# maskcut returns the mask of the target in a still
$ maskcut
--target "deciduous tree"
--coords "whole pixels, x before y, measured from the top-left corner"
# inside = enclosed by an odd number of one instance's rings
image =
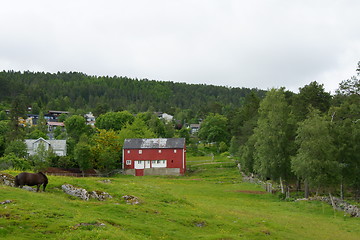
[[[273,180],[289,180],[292,176],[290,166],[290,159],[293,149],[293,137],[294,125],[290,113],[290,109],[285,98],[284,89],[271,89],[266,95],[265,99],[260,104],[257,126],[254,131],[255,144],[254,161],[255,159],[254,169],[261,177],[265,179],[269,178]]]
[[[133,122],[135,118],[130,112],[126,111],[122,111],[120,112],[109,112],[99,116],[96,121],[96,127],[102,129],[109,130],[111,129],[117,131],[117,130],[121,130],[127,123],[131,123]]]
[[[340,167],[336,159],[336,151],[330,131],[329,121],[325,119],[325,117],[320,116],[319,110],[312,109],[307,119],[300,123],[297,133],[296,142],[299,147],[296,155],[292,159],[291,165],[293,172],[311,186],[316,187],[326,187],[337,182],[339,174]],[[305,192],[305,196],[308,197],[308,192]]]
[[[230,141],[230,136],[228,128],[228,120],[225,116],[218,114],[214,114],[210,113],[205,119],[202,123],[199,132],[199,138],[206,141],[208,143],[212,143],[214,142],[218,144],[223,141],[225,143]]]

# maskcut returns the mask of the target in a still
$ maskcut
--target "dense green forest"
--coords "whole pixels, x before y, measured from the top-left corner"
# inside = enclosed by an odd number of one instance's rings
[[[258,89],[238,88],[233,88],[209,85],[153,81],[145,79],[141,80],[124,77],[105,77],[89,76],[85,74],[76,72],[61,72],[55,73],[31,72],[27,71],[23,72],[5,71],[0,72],[0,102],[10,104],[15,97],[22,96],[22,100],[31,106],[36,110],[42,109],[63,110],[75,110],[92,111],[98,115],[105,112],[110,111],[128,110],[134,113],[146,111],[150,109],[167,113],[174,114],[177,109],[191,109],[193,112],[202,114],[212,111],[218,111],[224,106],[232,106],[237,107],[241,106],[243,98],[251,91],[255,91],[258,96],[263,97],[266,92]]]
[[[77,73],[61,73],[1,72],[0,80],[0,168],[27,169],[31,168],[40,169],[48,166],[61,167],[77,167],[83,170],[94,168],[109,174],[120,167],[122,145],[125,138],[186,137],[188,154],[195,155],[221,154],[233,156],[244,172],[262,179],[280,183],[284,194],[292,190],[305,190],[305,197],[312,193],[329,192],[343,197],[347,195],[360,199],[360,62],[355,76],[340,82],[336,93],[332,95],[324,90],[324,86],[314,81],[300,88],[297,94],[282,88],[265,90],[238,88],[130,79],[125,77],[98,77]],[[54,133],[55,139],[67,139],[67,157],[61,157],[43,151],[34,156],[25,158],[26,150],[22,140],[28,138],[47,137],[46,122],[43,114],[50,110],[67,110],[71,114],[61,117],[65,124],[65,131],[58,130]],[[40,113],[37,127],[26,127],[18,125],[18,118],[25,115],[28,106],[32,106],[32,113]],[[97,118],[95,128],[88,126],[82,114],[88,111],[93,111]],[[159,119],[153,112],[163,111],[174,115],[174,120],[169,122]],[[189,123],[202,122],[198,133],[190,133]],[[4,109],[10,109],[10,113],[6,114]]]

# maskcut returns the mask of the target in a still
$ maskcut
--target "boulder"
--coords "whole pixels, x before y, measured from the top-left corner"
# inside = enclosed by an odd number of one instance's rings
[[[127,204],[135,205],[140,204],[140,203],[139,199],[135,196],[129,195],[125,195],[121,197],[126,201]]]
[[[107,199],[111,199],[113,197],[110,194],[102,191],[93,191],[90,193],[90,197],[94,198],[100,201],[103,201]]]
[[[11,200],[6,200],[2,202],[0,202],[0,205],[8,204],[14,202]]]

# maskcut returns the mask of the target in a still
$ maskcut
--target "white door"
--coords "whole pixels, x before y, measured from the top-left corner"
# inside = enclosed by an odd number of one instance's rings
[[[136,160],[134,165],[135,169],[144,169],[144,165],[145,161],[140,161]]]

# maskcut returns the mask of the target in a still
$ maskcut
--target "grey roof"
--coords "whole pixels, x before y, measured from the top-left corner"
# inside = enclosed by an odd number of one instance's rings
[[[150,139],[125,139],[123,148],[126,149],[135,149],[164,148],[179,148],[181,149],[185,147],[185,138],[154,138]]]

